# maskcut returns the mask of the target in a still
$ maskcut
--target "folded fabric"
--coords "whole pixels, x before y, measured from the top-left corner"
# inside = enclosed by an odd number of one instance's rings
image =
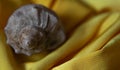
[[[1,46],[0,53],[0,70],[120,70],[119,66],[120,64],[120,50],[119,52],[120,46],[120,33],[119,35],[120,29],[120,16],[119,7],[120,1],[118,0],[108,0],[110,1],[104,0],[99,0],[101,1],[93,0],[48,0],[50,1],[44,0],[20,0],[14,1],[16,0],[9,0],[7,1],[3,0],[5,1],[0,1],[0,48]],[[67,37],[68,38],[64,44],[54,51],[50,53],[45,52],[43,53],[37,54],[30,56],[21,55],[15,54],[14,53],[10,47],[6,44],[6,39],[3,31],[9,17],[12,12],[19,7],[26,4],[31,4],[29,3],[41,4],[47,7],[56,12],[56,13],[59,17],[61,20],[66,33]]]

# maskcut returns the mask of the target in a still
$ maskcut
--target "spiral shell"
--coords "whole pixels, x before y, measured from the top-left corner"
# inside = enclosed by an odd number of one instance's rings
[[[15,53],[20,54],[24,54],[29,56],[33,54],[38,53],[45,51],[50,51],[55,49],[61,45],[65,40],[66,37],[62,26],[60,21],[55,13],[51,10],[41,5],[34,4],[31,4],[23,6],[18,9],[12,14],[8,20],[8,22],[5,28],[5,32],[7,39],[7,43],[14,49]]]

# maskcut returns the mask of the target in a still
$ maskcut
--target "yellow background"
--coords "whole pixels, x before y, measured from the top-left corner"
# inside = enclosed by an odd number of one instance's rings
[[[119,35],[120,29],[120,7],[119,9],[120,4],[120,0],[0,0],[0,70],[120,70],[120,42],[120,33]],[[67,36],[68,38],[64,44],[61,47],[50,53],[45,52],[38,54],[37,54],[30,56],[20,55],[14,54],[14,53],[11,49],[6,43],[6,39],[4,33],[4,28],[6,24],[9,17],[12,13],[14,11],[21,6],[27,4],[32,4],[30,3],[41,4],[56,12],[56,13],[59,17],[61,20]]]

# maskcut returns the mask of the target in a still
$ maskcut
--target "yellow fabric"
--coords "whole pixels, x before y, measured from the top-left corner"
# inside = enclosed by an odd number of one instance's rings
[[[118,0],[7,0],[3,0],[1,1],[0,2],[0,70],[120,70],[120,49],[120,33],[119,35],[120,29],[120,8],[119,10],[120,1]],[[61,20],[65,29],[66,34],[68,38],[64,44],[61,47],[50,53],[44,52],[39,54],[31,55],[33,56],[18,55],[13,52],[10,47],[6,44],[4,32],[3,30],[7,22],[7,20],[12,12],[19,7],[26,4],[31,4],[29,3],[41,4],[51,9],[51,10],[55,11]]]

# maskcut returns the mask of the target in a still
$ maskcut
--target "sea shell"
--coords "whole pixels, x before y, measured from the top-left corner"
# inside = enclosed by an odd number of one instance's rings
[[[51,10],[41,5],[35,4],[31,4],[23,6],[18,9],[9,17],[8,22],[5,28],[5,32],[7,39],[7,43],[14,49],[15,53],[20,54],[24,54],[29,56],[33,54],[42,52],[47,51],[51,51],[57,48],[64,42],[66,38],[64,30],[59,19],[55,13]]]

